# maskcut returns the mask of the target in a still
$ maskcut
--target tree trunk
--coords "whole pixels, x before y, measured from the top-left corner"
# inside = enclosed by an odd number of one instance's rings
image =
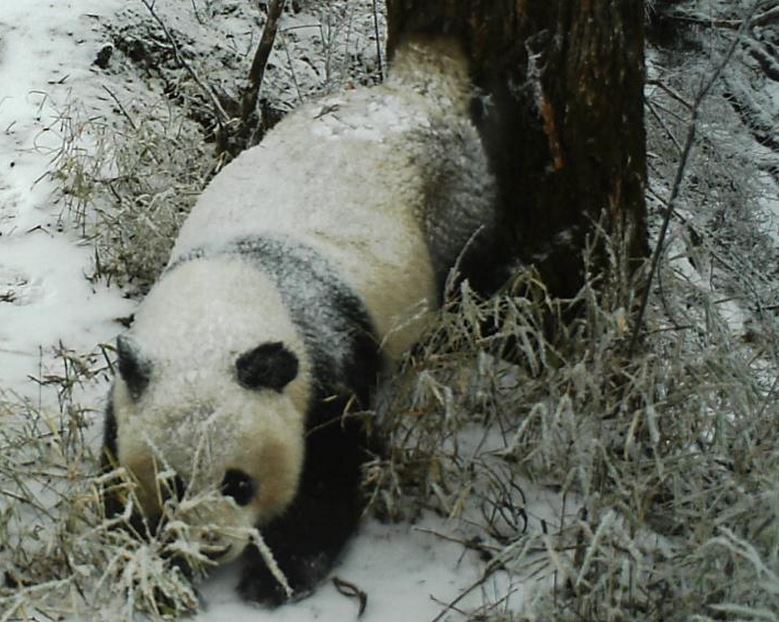
[[[388,0],[389,58],[402,38],[413,33],[443,34],[461,38],[472,61],[474,81],[487,95],[473,112],[501,187],[501,214],[506,246],[519,258],[537,266],[552,294],[567,297],[577,292],[585,277],[583,251],[595,238],[599,227],[616,237],[634,267],[647,253],[644,192],[646,180],[645,130],[643,117],[644,47],[644,0]],[[603,244],[595,243],[595,261],[607,267]]]

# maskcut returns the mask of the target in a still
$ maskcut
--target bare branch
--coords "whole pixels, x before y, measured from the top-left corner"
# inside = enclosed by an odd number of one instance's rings
[[[276,36],[279,21],[285,4],[285,0],[271,0],[268,6],[267,20],[249,72],[249,84],[243,96],[241,104],[241,126],[245,126],[256,108],[259,93],[267,64]]]
[[[124,106],[113,92],[106,86],[102,84],[102,87],[107,93],[117,106],[122,114],[126,119],[132,129],[137,131],[137,127],[135,123]]]
[[[382,58],[382,54],[381,41],[379,29],[379,15],[377,3],[377,0],[373,0],[373,9],[374,31],[376,42],[376,49],[378,65],[379,75],[382,81],[384,78],[384,74]]]
[[[653,80],[648,80],[646,85],[656,86],[676,101],[689,110],[692,109],[692,104],[685,99],[682,95],[658,79]]]
[[[707,16],[688,12],[672,11],[666,17],[678,21],[689,22],[700,25],[737,30],[741,30],[748,22],[748,28],[765,25],[775,21],[779,21],[779,6],[775,6],[749,19],[712,19]]]
[[[757,7],[756,1],[742,22],[741,27],[722,60],[708,79],[702,86],[692,105],[689,126],[686,139],[665,211],[658,239],[652,255],[647,283],[643,291],[639,311],[636,317],[627,354],[631,357],[635,352],[648,303],[651,286],[655,276],[664,245],[671,218],[674,213],[678,196],[687,171],[687,167],[695,141],[700,109],[702,104],[732,58],[742,40],[743,36],[751,26],[751,18]]]

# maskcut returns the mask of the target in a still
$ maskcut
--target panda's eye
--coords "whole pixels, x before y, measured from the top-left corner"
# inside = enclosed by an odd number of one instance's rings
[[[232,497],[239,506],[245,506],[250,502],[254,495],[256,488],[255,481],[246,473],[238,469],[228,469],[225,474],[221,484],[220,489],[223,495]]]

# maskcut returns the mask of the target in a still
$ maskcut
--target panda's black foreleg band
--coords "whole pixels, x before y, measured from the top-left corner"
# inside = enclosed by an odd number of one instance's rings
[[[363,507],[363,501],[360,489],[361,467],[366,457],[366,445],[361,424],[355,419],[336,421],[311,431],[307,437],[306,460],[299,493],[287,512],[262,530],[263,538],[273,553],[277,563],[293,590],[293,599],[302,598],[324,579],[338,559],[347,541],[357,528]],[[244,553],[244,567],[239,590],[245,598],[273,606],[283,603],[287,599],[284,590],[272,576],[257,550],[253,547]]]

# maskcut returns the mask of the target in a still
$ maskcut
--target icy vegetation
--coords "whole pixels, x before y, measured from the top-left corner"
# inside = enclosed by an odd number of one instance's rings
[[[365,483],[373,515],[337,572],[337,586],[323,586],[313,598],[266,615],[273,620],[352,620],[366,603],[364,620],[606,621],[779,620],[779,337],[777,333],[779,246],[779,8],[775,1],[657,0],[648,3],[646,114],[650,181],[647,197],[654,242],[666,215],[670,217],[640,341],[631,348],[631,316],[647,280],[615,268],[612,283],[591,282],[572,300],[552,300],[531,269],[521,272],[493,300],[479,301],[466,287],[452,292],[438,322],[382,392],[376,414],[388,437],[388,456],[367,469]],[[20,119],[39,103],[28,138],[2,108],[1,162],[21,162],[0,175],[0,414],[0,620],[170,618],[197,611],[197,620],[264,619],[266,614],[237,602],[229,568],[201,582],[209,560],[193,545],[182,517],[206,497],[169,504],[163,527],[154,537],[137,539],[123,518],[105,519],[100,496],[105,486],[133,487],[123,473],[96,476],[102,402],[114,357],[112,339],[133,306],[114,291],[138,296],[153,282],[196,195],[231,154],[217,144],[219,108],[233,116],[266,15],[255,4],[236,0],[143,3],[84,1],[83,14],[53,15],[44,1],[30,0],[31,9],[0,7],[0,41],[33,41],[35,19],[57,31],[58,19],[75,31],[55,36],[88,42],[70,63],[96,64],[73,75],[69,99],[58,89],[66,69],[57,74],[42,60],[46,82],[25,87],[52,92],[44,98],[21,94]],[[289,1],[262,86],[256,139],[285,112],[321,93],[377,82],[384,68],[376,38],[385,29],[372,1]],[[10,85],[24,73],[24,61],[1,45],[0,77]],[[37,175],[29,155],[37,145],[50,174],[28,202],[21,197]],[[187,559],[198,577],[194,584],[170,561],[173,553]],[[37,265],[63,261],[55,278],[35,277]],[[78,310],[41,307],[45,294]],[[68,280],[71,298],[62,298],[54,284]],[[581,313],[573,324],[560,320],[572,306]],[[625,260],[615,246],[611,258],[618,269]],[[712,75],[716,78],[705,98],[697,97]],[[498,330],[482,331],[492,317]]]

